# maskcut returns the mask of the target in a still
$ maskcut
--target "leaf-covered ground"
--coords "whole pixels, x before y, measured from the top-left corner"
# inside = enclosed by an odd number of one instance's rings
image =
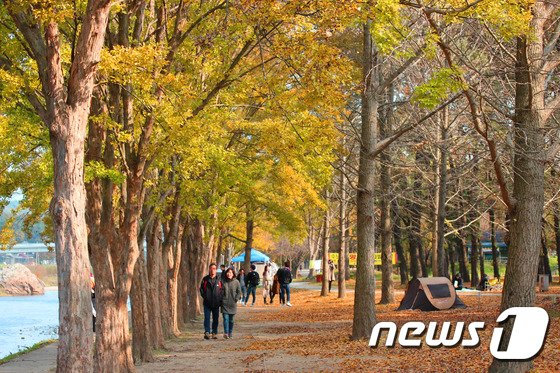
[[[173,371],[184,369],[191,371],[210,371],[222,369],[236,371],[339,371],[442,372],[486,371],[492,358],[488,349],[495,319],[499,313],[500,294],[466,295],[461,297],[468,306],[467,310],[454,310],[434,312],[410,311],[395,311],[399,303],[377,306],[378,319],[382,321],[393,321],[400,325],[409,321],[436,322],[451,321],[485,321],[486,328],[479,332],[481,344],[474,348],[431,348],[424,346],[420,348],[385,347],[382,341],[377,348],[370,348],[367,341],[351,341],[353,293],[349,293],[346,299],[338,299],[334,290],[329,297],[321,297],[317,290],[299,290],[292,293],[293,307],[265,306],[257,302],[256,308],[240,307],[234,340],[203,341],[201,337],[199,321],[190,325],[182,337],[169,344],[169,352],[160,354],[155,363],[145,365],[139,370],[151,373]],[[551,323],[544,349],[535,361],[535,372],[560,372],[560,289],[555,287],[544,297],[539,295],[537,304],[549,312]],[[402,293],[396,296],[400,300]]]

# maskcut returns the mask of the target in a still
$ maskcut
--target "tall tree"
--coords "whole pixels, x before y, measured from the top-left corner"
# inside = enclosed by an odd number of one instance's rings
[[[30,58],[35,61],[42,95],[30,90],[27,95],[37,114],[49,129],[54,165],[54,193],[50,208],[54,226],[59,292],[59,339],[57,361],[57,372],[93,371],[90,297],[89,280],[89,265],[85,214],[86,200],[84,181],[84,154],[86,130],[98,61],[103,44],[111,4],[109,0],[89,0],[85,9],[80,15],[81,23],[79,33],[76,37],[68,72],[63,64],[62,41],[59,26],[65,17],[59,4],[48,2],[42,10],[32,6],[32,2],[17,3],[10,1],[2,2],[2,10],[8,12],[14,24],[13,32],[17,34]]]
[[[362,100],[362,112],[361,117],[362,121],[357,200],[357,254],[356,283],[354,301],[354,311],[352,331],[352,339],[367,338],[376,322],[375,307],[375,287],[374,264],[375,240],[375,220],[374,216],[375,206],[375,165],[373,155],[377,140],[377,117],[378,99],[377,95],[378,83],[378,76],[377,49],[373,40],[371,32],[372,23],[369,19],[363,26],[363,84],[361,96]]]

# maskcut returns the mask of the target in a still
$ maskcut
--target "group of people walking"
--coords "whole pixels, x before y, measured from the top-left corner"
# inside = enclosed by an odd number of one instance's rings
[[[273,275],[270,265],[265,265],[262,275],[262,290],[263,302],[265,305],[272,304],[276,295],[279,295],[281,306],[292,306],[290,302],[290,283],[292,282],[291,271],[289,266],[289,262],[285,262],[283,268],[279,268],[277,272]],[[251,270],[247,275],[242,268],[237,277],[241,286],[241,290],[243,294],[241,302],[244,306],[249,305],[249,296],[253,297],[250,306],[254,306],[256,299],[256,290],[260,282],[261,277],[257,271],[255,265],[251,265]]]
[[[229,339],[233,337],[234,318],[237,311],[237,304],[247,305],[249,301],[249,296],[253,296],[251,306],[255,304],[257,288],[260,283],[260,276],[254,264],[250,265],[251,271],[246,274],[243,268],[236,277],[234,267],[225,269],[225,265],[221,265],[222,272],[219,277],[217,273],[217,265],[213,262],[209,267],[209,273],[203,279],[200,286],[200,294],[203,299],[204,315],[204,339],[217,339],[220,310],[223,316],[224,339]],[[266,265],[262,274],[263,284],[263,298],[264,304],[273,304],[274,297],[279,293],[281,306],[292,306],[290,302],[290,285],[292,278],[289,262],[285,262],[283,266],[273,276],[270,265]]]

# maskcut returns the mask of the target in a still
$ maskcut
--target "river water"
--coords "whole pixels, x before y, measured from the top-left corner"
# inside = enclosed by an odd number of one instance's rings
[[[57,338],[58,318],[58,294],[57,290],[47,290],[44,295],[26,296],[4,296],[0,297],[0,358],[4,357],[43,340]]]

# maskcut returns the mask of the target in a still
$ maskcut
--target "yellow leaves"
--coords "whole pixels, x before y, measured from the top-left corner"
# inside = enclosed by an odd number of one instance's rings
[[[31,10],[34,16],[40,23],[45,24],[51,21],[62,22],[74,16],[74,7],[81,9],[85,8],[87,1],[85,0],[76,1],[76,2],[65,0],[17,0],[6,3],[15,11],[26,11]]]
[[[146,44],[140,46],[130,47],[116,46],[111,50],[103,49],[101,57],[101,61],[99,65],[99,73],[111,82],[118,83],[124,85],[131,84],[138,90],[150,90],[156,82],[167,83],[174,80],[172,76],[165,76],[161,77],[159,73],[166,64],[165,57],[165,50],[156,44]]]
[[[532,18],[531,9],[535,0],[485,0],[459,15],[462,17],[467,16],[480,19],[496,30],[505,40],[530,33],[530,22]],[[454,7],[459,8],[464,7],[464,3],[459,0],[449,1]],[[447,19],[452,22],[455,16],[448,16]]]
[[[4,250],[8,249],[17,243],[14,228],[15,219],[15,215],[12,215],[7,218],[2,227],[0,227],[0,250]]]

